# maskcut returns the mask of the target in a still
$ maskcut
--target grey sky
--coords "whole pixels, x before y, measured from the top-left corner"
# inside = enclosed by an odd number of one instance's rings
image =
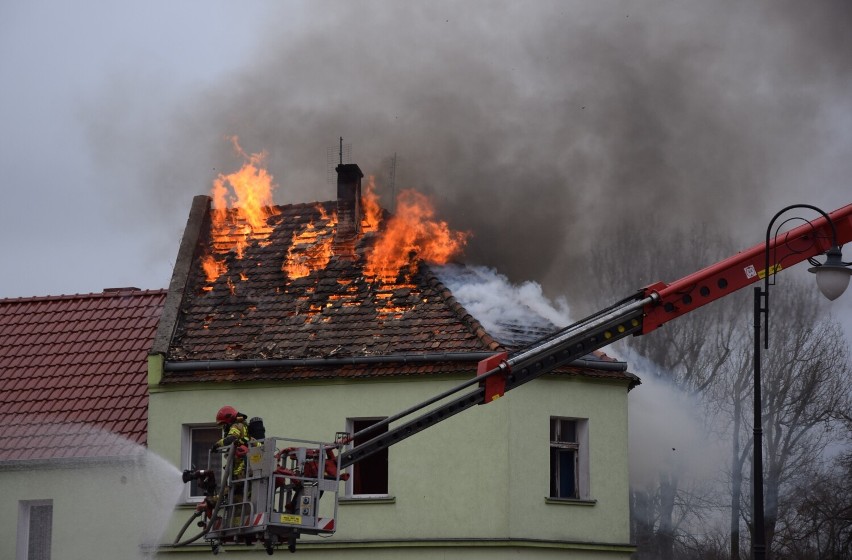
[[[196,1],[128,3],[86,0],[79,2],[37,0],[0,2],[0,169],[4,202],[0,206],[0,224],[5,250],[0,297],[96,292],[105,288],[131,285],[143,288],[166,288],[182,224],[164,222],[139,202],[139,165],[156,167],[157,161],[115,162],[121,173],[108,174],[94,157],[90,137],[91,122],[109,98],[120,104],[127,126],[153,131],[170,116],[170,108],[243,63],[257,44],[257,35],[268,11],[262,2],[254,7],[225,2]],[[186,190],[204,194],[208,175]],[[136,148],[130,129],[122,140],[127,151]],[[151,241],[160,237],[167,227],[172,247]],[[188,208],[188,196],[179,202]]]
[[[247,151],[267,150],[280,204],[332,199],[333,187],[326,182],[326,150],[341,136],[352,145],[352,160],[386,187],[390,157],[398,155],[397,187],[414,187],[433,195],[441,213],[455,228],[472,230],[468,261],[497,268],[515,282],[536,280],[554,297],[590,281],[582,275],[584,259],[600,258],[601,242],[614,222],[627,222],[649,241],[699,221],[736,234],[743,249],[759,242],[770,216],[787,204],[805,202],[830,210],[852,202],[852,129],[850,3],[841,1],[760,3],[641,0],[534,2],[228,2],[183,0],[179,2],[0,2],[0,171],[3,188],[0,223],[5,252],[0,297],[92,292],[119,286],[166,288],[192,196],[207,193],[216,173],[234,171],[240,163],[225,138],[236,133]],[[846,294],[834,311],[852,316],[852,296]],[[637,290],[651,281],[673,278],[636,278]]]

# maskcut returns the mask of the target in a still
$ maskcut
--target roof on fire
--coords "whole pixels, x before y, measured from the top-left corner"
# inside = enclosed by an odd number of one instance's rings
[[[365,255],[377,238],[377,232],[366,232],[343,243],[335,243],[337,201],[274,207],[274,215],[268,218],[269,231],[249,241],[240,258],[232,247],[243,234],[239,224],[213,239],[210,230],[210,199],[196,196],[184,240],[193,250],[179,255],[169,297],[178,296],[165,304],[167,309],[158,339],[160,347],[168,336],[166,357],[169,362],[205,361],[326,359],[340,367],[341,358],[439,353],[490,352],[500,347],[425,266],[420,266],[411,277],[388,282],[368,278],[364,272]],[[344,368],[289,368],[286,373],[265,372],[262,377],[378,375],[382,369],[399,373],[423,373],[424,366],[400,368],[395,364],[393,368],[358,368],[360,375]],[[210,253],[225,271],[211,282],[205,274],[201,260]],[[287,268],[297,262],[312,270],[308,275],[288,274]],[[226,374],[193,373],[191,380],[221,378]],[[258,379],[259,372],[243,372],[238,379]],[[188,380],[186,375],[172,374],[163,381]],[[168,316],[177,319],[169,326]]]
[[[344,215],[338,216],[339,201],[270,207],[263,229],[249,234],[244,219],[234,210],[211,209],[211,198],[197,195],[193,202],[153,351],[166,357],[162,384],[220,381],[243,381],[472,373],[478,360],[497,351],[512,348],[513,341],[495,339],[463,306],[424,262],[392,279],[376,278],[367,271],[367,257],[385,229],[389,215],[385,212],[379,227],[369,227],[362,221],[360,231],[341,234]],[[568,368],[573,373],[636,382],[632,374],[604,367],[593,369]],[[229,228],[212,228],[212,222],[224,218]],[[215,265],[215,274],[206,273],[203,261]],[[600,353],[590,360],[613,361]]]
[[[133,288],[121,288],[93,294],[0,299],[0,407],[5,412],[0,418],[0,463],[123,456],[147,443],[147,357],[166,295],[166,290],[144,291]]]

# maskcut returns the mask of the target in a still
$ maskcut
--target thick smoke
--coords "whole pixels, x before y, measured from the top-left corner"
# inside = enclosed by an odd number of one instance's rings
[[[302,6],[303,29],[281,32],[276,24],[294,16],[292,4],[269,16],[269,27],[258,30],[258,50],[240,71],[198,92],[175,109],[169,122],[154,122],[149,129],[125,114],[133,100],[104,99],[91,130],[104,164],[116,167],[116,180],[144,177],[144,189],[138,200],[156,204],[154,214],[168,220],[169,232],[180,231],[192,195],[205,193],[217,172],[233,170],[239,163],[226,137],[237,134],[247,151],[268,150],[270,170],[279,183],[278,204],[332,199],[335,187],[327,182],[327,151],[341,135],[352,147],[352,160],[376,178],[390,207],[389,162],[397,154],[395,188],[413,187],[434,195],[439,212],[456,228],[474,232],[466,254],[468,262],[496,267],[514,281],[536,279],[556,294],[579,290],[589,279],[579,272],[588,258],[605,258],[606,234],[613,224],[627,224],[649,240],[666,235],[666,226],[708,221],[757,241],[769,216],[785,204],[807,201],[830,210],[848,202],[852,114],[850,97],[852,4],[842,1],[741,3],[602,0],[597,2],[465,3],[330,2]],[[174,252],[175,239],[163,239],[163,253]],[[139,168],[128,174],[129,161]]]

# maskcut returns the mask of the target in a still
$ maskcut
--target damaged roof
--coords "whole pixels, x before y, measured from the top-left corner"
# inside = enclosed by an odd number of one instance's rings
[[[364,273],[365,255],[376,240],[376,232],[360,235],[353,247],[321,257],[324,262],[305,276],[293,277],[286,272],[288,258],[297,250],[299,237],[310,231],[312,243],[331,242],[335,233],[334,202],[276,207],[277,213],[267,221],[271,231],[265,239],[248,244],[240,258],[231,250],[221,256],[227,271],[210,283],[197,259],[190,274],[169,354],[171,360],[206,360],[323,358],[436,352],[487,351],[497,347],[473,317],[469,316],[426,266],[421,266],[410,278],[389,282],[369,278]]]
[[[210,197],[197,195],[193,202],[170,287],[161,323],[152,351],[166,358],[161,384],[205,381],[234,381],[474,373],[478,361],[498,351],[514,349],[512,340],[497,340],[461,304],[427,264],[414,258],[392,278],[371,273],[368,260],[386,230],[390,215],[383,211],[377,223],[370,223],[360,207],[360,170],[356,169],[357,184],[349,191],[338,182],[338,201],[265,207],[262,227],[248,226],[248,218],[235,209],[213,209]],[[626,379],[624,372],[606,368],[588,374]],[[593,359],[613,361],[601,356]]]
[[[147,443],[147,354],[150,348],[166,295],[166,290],[143,291],[132,288],[121,288],[94,294],[0,299],[0,407],[5,412],[0,419],[0,463],[10,463],[62,459],[77,459],[124,455]]]

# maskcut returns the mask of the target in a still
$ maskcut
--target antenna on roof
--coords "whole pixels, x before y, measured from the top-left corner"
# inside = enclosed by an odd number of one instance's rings
[[[327,182],[332,184],[336,182],[336,166],[344,164],[351,163],[351,152],[352,148],[351,144],[344,144],[342,136],[339,139],[339,146],[327,148]]]

